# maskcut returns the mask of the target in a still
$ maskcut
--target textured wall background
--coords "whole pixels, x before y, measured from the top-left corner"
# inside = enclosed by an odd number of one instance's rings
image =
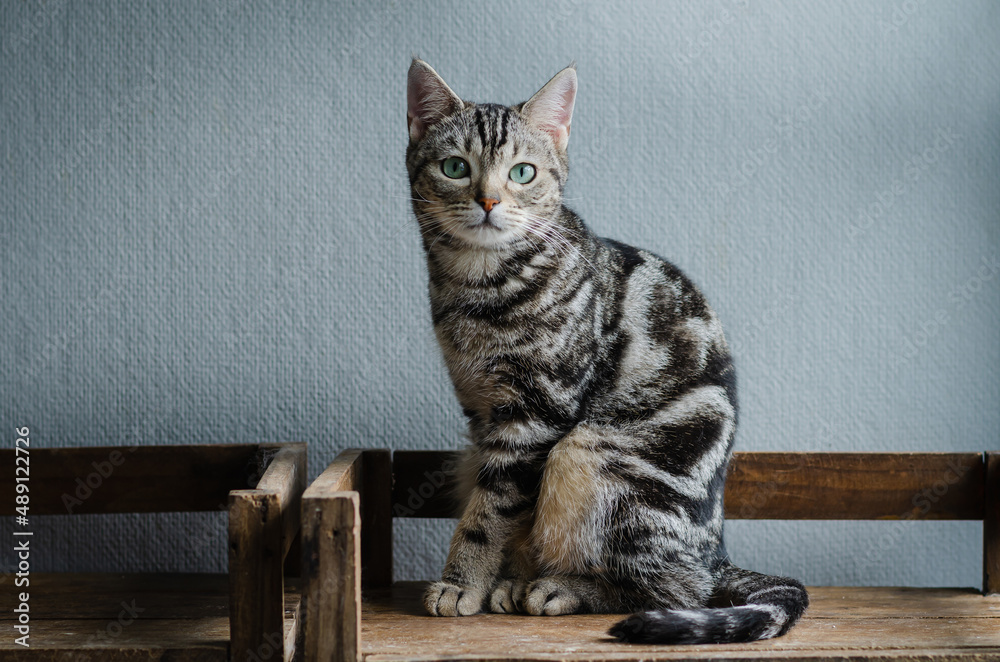
[[[977,451],[998,447],[1000,378],[1000,6],[992,2],[754,3],[456,2],[99,2],[0,2],[0,290],[0,421],[11,446],[14,426],[29,425],[37,446],[300,440],[309,442],[312,475],[346,446],[458,447],[464,427],[430,329],[423,258],[410,212],[405,172],[405,76],[411,54],[427,58],[466,99],[523,101],[559,69],[575,59],[581,83],[571,144],[571,204],[601,233],[649,248],[678,263],[703,287],[727,327],[741,376],[743,415],[738,447],[745,450]],[[730,553],[741,565],[798,576],[808,583],[971,585],[979,583],[980,528],[975,524],[795,523],[736,522],[729,526]],[[221,518],[199,517],[49,519],[35,522],[35,568],[219,570],[226,564]],[[399,523],[399,575],[431,578],[443,563],[451,523]]]

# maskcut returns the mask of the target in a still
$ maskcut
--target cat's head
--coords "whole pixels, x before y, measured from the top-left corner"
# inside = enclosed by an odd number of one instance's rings
[[[478,104],[461,100],[428,64],[415,58],[409,68],[407,117],[409,132],[407,163],[416,216],[426,237],[443,234],[473,246],[488,248],[507,246],[534,238],[544,240],[552,231],[550,219],[561,206],[563,189],[568,173],[567,147],[577,85],[575,68],[571,66],[558,73],[528,101],[511,107],[494,104]]]

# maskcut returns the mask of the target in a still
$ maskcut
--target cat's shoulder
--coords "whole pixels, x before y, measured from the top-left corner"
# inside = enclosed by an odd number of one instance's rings
[[[650,290],[650,296],[655,299],[667,298],[684,302],[685,315],[704,316],[711,314],[707,301],[699,288],[687,274],[672,262],[654,252],[627,244],[618,240],[600,237],[599,242],[607,249],[610,262],[623,279],[627,279],[636,285],[644,286]]]

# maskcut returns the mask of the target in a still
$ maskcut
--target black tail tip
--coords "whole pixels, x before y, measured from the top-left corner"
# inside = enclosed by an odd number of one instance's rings
[[[639,640],[643,631],[646,626],[646,619],[644,613],[636,613],[617,623],[608,630],[608,634],[620,641],[625,642],[633,642]]]

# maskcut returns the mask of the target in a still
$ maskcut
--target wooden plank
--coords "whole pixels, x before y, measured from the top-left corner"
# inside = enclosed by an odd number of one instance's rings
[[[379,588],[391,586],[393,575],[392,498],[393,473],[391,452],[387,450],[364,450],[362,463],[361,498],[362,537],[361,542],[362,566],[362,583],[365,588]]]
[[[229,548],[231,657],[234,662],[251,662],[260,650],[274,650],[282,640],[283,615],[281,606],[283,598],[283,567],[281,562],[284,534],[281,513],[280,495],[270,492],[258,492],[254,490],[235,490],[230,493],[229,522]]]
[[[129,447],[29,448],[30,515],[101,513],[183,512],[225,509],[229,490],[254,486],[257,476],[255,472],[262,452],[273,452],[276,447],[253,444],[201,444]],[[13,495],[15,487],[14,471],[0,472],[0,494]],[[15,467],[15,449],[0,449],[0,466]],[[13,498],[0,499],[0,515],[12,515],[16,505]]]
[[[303,530],[302,643],[305,659],[318,662],[357,662],[360,658],[361,634],[361,595],[360,498],[356,491],[334,492],[317,490],[311,494],[308,490],[303,500]]]
[[[72,619],[31,620],[30,649],[14,644],[13,637],[0,637],[0,662],[11,660],[34,662],[174,662],[229,662],[229,622],[224,616],[196,619],[159,619],[113,620],[78,618]],[[286,621],[279,646],[284,646],[285,660],[293,659],[288,654],[295,652],[286,645],[295,627],[293,611]],[[281,660],[282,649],[272,652],[263,647],[256,660],[276,662]]]
[[[555,618],[488,614],[459,618],[431,618],[425,615],[420,604],[424,583],[400,583],[392,591],[370,597],[363,606],[363,650],[366,661],[458,659],[469,660],[544,660],[549,661],[718,659],[723,660],[813,660],[820,659],[855,660],[1000,660],[1000,597],[984,597],[977,590],[828,587],[809,588],[812,604],[803,620],[785,636],[773,640],[729,645],[677,646],[623,645],[604,634],[622,615],[581,615]]]
[[[183,660],[197,662],[228,662],[228,620],[223,617],[200,619],[155,619],[130,621],[78,619],[54,620],[33,620],[31,624],[30,649],[15,645],[10,636],[0,637],[0,661],[13,660],[20,662],[123,662]]]
[[[307,488],[303,498],[317,498],[337,492],[344,491],[359,490],[363,473],[361,465],[363,451],[359,449],[347,449],[338,454],[322,473]]]
[[[984,592],[988,594],[1000,594],[1000,452],[986,452],[985,457],[986,469],[985,473],[984,524],[983,528],[984,546],[983,556],[984,568]]]
[[[280,449],[271,462],[255,488],[256,492],[264,492],[276,494],[279,499],[283,529],[282,534],[282,555],[286,555],[300,528],[301,506],[301,497],[306,487],[307,473],[307,445],[298,443],[288,445]]]
[[[983,461],[980,453],[738,453],[731,464],[726,493],[726,516],[735,519],[881,519],[975,520],[983,518]]]
[[[774,453],[748,452],[735,454],[730,470],[726,491],[726,517],[733,519],[879,519],[975,520],[983,518],[984,468],[981,453]],[[395,451],[394,456],[394,475],[393,512],[395,516],[418,517],[448,517],[454,514],[455,453],[442,451]]]
[[[392,508],[394,517],[437,518],[458,517],[458,503],[455,497],[455,486],[458,464],[459,452],[451,451],[401,451],[393,452],[393,501]]]
[[[130,611],[139,619],[200,619],[214,617],[229,618],[229,575],[214,573],[44,573],[32,572],[30,578],[30,612],[32,620],[85,619],[91,620],[114,619]],[[1,630],[18,617],[12,610],[17,606],[18,593],[25,590],[7,582],[0,585],[0,616]],[[286,620],[291,617],[299,601],[298,583],[293,580],[286,584],[284,612]]]

